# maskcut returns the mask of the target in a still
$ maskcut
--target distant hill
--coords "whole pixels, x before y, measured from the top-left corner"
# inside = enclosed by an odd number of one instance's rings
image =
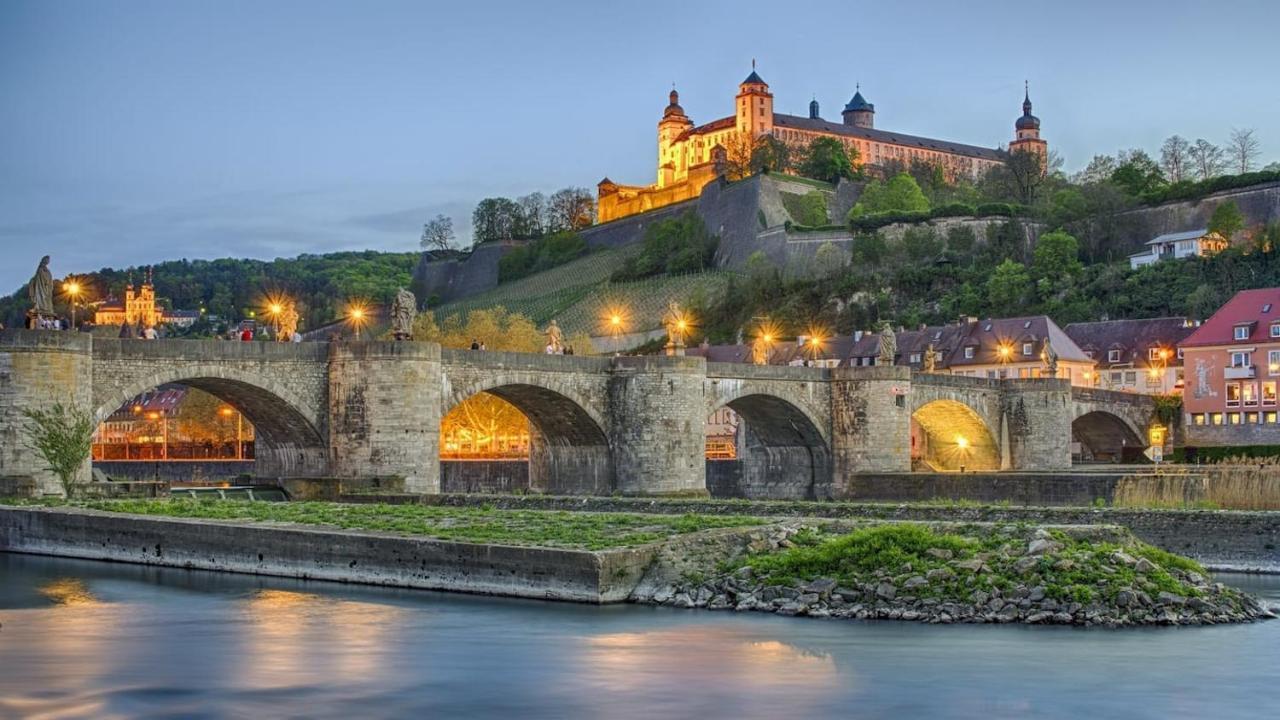
[[[282,295],[298,301],[304,329],[313,328],[340,317],[347,302],[356,299],[375,304],[389,303],[398,287],[410,287],[413,271],[420,257],[418,252],[394,253],[363,251],[300,256],[269,261],[243,259],[187,260],[164,262],[153,265],[153,277],[159,302],[170,309],[201,310],[228,320],[239,320],[261,312],[269,296]],[[103,301],[109,296],[119,296],[131,278],[139,284],[147,274],[144,266],[119,269],[106,268],[78,277],[90,290],[89,300]],[[8,327],[21,327],[28,304],[25,288],[0,301],[0,320]],[[82,303],[77,315],[81,318],[92,316]],[[64,304],[59,300],[58,311],[66,312]]]

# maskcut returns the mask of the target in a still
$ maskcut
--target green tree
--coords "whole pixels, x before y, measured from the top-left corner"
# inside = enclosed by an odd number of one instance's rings
[[[712,266],[719,239],[708,231],[702,218],[692,209],[676,217],[655,221],[646,228],[642,242],[642,249],[638,255],[629,259],[613,276],[614,281],[637,279],[665,273],[687,272],[704,270]]]
[[[752,173],[767,172],[785,172],[791,168],[791,149],[787,144],[772,135],[762,135],[755,140],[750,159],[750,169]]]
[[[477,243],[512,239],[521,226],[522,222],[522,212],[520,206],[511,199],[503,197],[481,199],[472,213],[473,239]]]
[[[1011,259],[1007,259],[996,267],[986,284],[987,300],[991,311],[999,313],[1006,313],[1021,306],[1025,301],[1030,285],[1030,278],[1024,265]]]
[[[1138,148],[1120,153],[1119,164],[1110,176],[1110,180],[1131,196],[1139,196],[1159,190],[1168,185],[1160,165],[1145,152]]]
[[[1245,219],[1237,204],[1232,200],[1218,205],[1212,213],[1208,227],[1209,231],[1218,233],[1228,240],[1245,227]]]
[[[893,212],[904,213],[921,213],[930,211],[930,204],[917,182],[909,173],[903,172],[894,176],[886,183],[875,180],[868,183],[858,201],[850,211],[849,217],[852,218],[879,213]]]
[[[1033,250],[1032,273],[1035,280],[1047,279],[1058,282],[1076,277],[1081,271],[1083,267],[1079,259],[1079,245],[1075,237],[1060,230],[1041,235]]]
[[[95,425],[89,413],[56,402],[49,410],[24,409],[23,414],[29,422],[23,428],[28,447],[39,455],[47,464],[47,468],[57,476],[66,496],[73,497],[75,476],[90,456]]]
[[[840,141],[830,137],[819,137],[811,142],[805,150],[799,169],[801,175],[835,184],[841,178],[854,179],[860,171],[858,153],[856,149],[847,149]]]

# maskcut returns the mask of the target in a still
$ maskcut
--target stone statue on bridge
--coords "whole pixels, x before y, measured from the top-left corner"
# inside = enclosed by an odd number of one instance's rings
[[[546,354],[564,354],[564,348],[562,332],[556,321],[552,319],[545,331],[547,338]]]
[[[277,342],[292,342],[294,335],[297,331],[300,319],[295,303],[289,302],[282,311],[279,316],[278,321]]]
[[[391,313],[392,332],[395,340],[400,341],[413,339],[413,328],[417,313],[416,298],[410,290],[399,288],[392,304]]]
[[[668,308],[662,319],[663,324],[668,334],[668,342],[665,348],[667,355],[684,355],[684,336],[688,329],[688,322],[678,302],[672,299],[668,304]]]
[[[1049,337],[1046,336],[1042,343],[1041,358],[1045,365],[1043,373],[1046,377],[1057,377],[1059,355],[1052,346]]]
[[[32,320],[31,327],[39,328],[42,320],[51,320],[56,318],[53,303],[53,277],[48,267],[51,257],[46,255],[42,259],[33,277],[28,285],[28,295],[32,306],[27,313],[28,317]]]
[[[929,343],[926,348],[922,362],[922,371],[926,373],[932,373],[936,371],[937,354],[933,343]]]
[[[876,365],[893,365],[897,352],[897,347],[896,336],[889,322],[885,321],[881,325],[879,336],[879,352]]]

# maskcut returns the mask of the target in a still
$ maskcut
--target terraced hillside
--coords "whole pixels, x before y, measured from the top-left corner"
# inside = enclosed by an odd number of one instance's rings
[[[465,314],[473,310],[501,306],[530,318],[540,326],[554,318],[567,334],[583,332],[593,335],[604,335],[600,319],[610,307],[624,308],[629,318],[628,331],[635,332],[657,328],[667,305],[673,299],[683,304],[700,294],[712,300],[723,291],[731,273],[723,271],[654,278],[622,283],[609,282],[609,278],[628,259],[640,251],[640,245],[595,252],[561,266],[501,285],[485,293],[441,306],[435,310],[438,323],[455,314]]]

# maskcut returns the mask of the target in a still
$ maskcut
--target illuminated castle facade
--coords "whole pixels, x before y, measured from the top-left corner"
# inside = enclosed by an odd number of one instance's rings
[[[94,318],[95,325],[119,325],[127,322],[130,326],[157,327],[163,324],[182,326],[189,326],[199,319],[199,312],[181,310],[169,311],[157,306],[155,292],[150,270],[148,270],[146,281],[136,288],[131,279],[125,288],[123,300],[113,297],[109,298],[97,307]]]
[[[875,128],[875,108],[858,90],[841,112],[841,123],[821,119],[816,99],[810,103],[808,117],[776,113],[768,84],[754,70],[740,85],[735,100],[735,114],[697,127],[685,113],[673,88],[658,128],[658,162],[657,183],[646,186],[619,185],[606,178],[598,185],[598,219],[599,223],[698,197],[703,187],[720,174],[719,167],[732,138],[753,140],[768,134],[798,150],[820,136],[835,138],[849,150],[856,150],[863,164],[874,167],[896,161],[908,166],[915,160],[938,165],[950,181],[960,177],[976,178],[1004,159],[1000,150],[903,134]],[[1023,102],[1023,115],[1015,122],[1015,135],[1007,151],[1033,151],[1047,158],[1047,144],[1040,137],[1040,121],[1032,113],[1028,93]]]

